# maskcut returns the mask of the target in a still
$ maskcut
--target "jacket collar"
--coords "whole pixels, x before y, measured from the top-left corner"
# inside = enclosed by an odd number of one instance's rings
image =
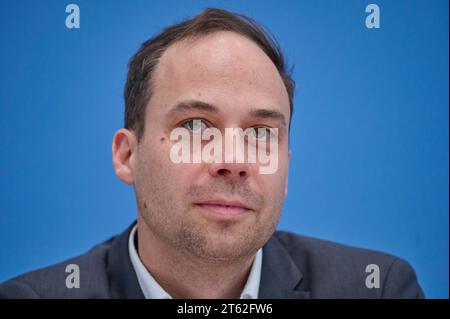
[[[284,247],[276,237],[272,236],[263,248],[263,256],[259,294],[259,299],[306,299],[310,297],[310,292],[299,289],[303,276],[300,270],[293,261]],[[107,270],[110,277],[111,298],[138,299],[143,299],[144,296],[139,284],[136,274],[129,258],[128,241],[131,231],[136,223],[136,221],[121,234],[113,239],[108,257]]]
[[[272,236],[263,248],[263,258],[261,280],[259,294],[260,299],[310,299],[310,292],[300,288],[302,283],[303,275],[299,268],[294,262],[285,248],[276,236]]]
[[[128,241],[131,231],[136,223],[136,221],[131,225],[121,234],[115,238],[112,242],[109,255],[108,256],[108,271],[110,278],[110,286],[112,298],[129,299],[144,299],[144,296],[140,287],[136,274],[129,258]]]

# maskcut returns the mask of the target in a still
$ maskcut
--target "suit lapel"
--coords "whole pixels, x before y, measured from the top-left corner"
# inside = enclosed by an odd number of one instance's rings
[[[143,299],[144,297],[138,281],[137,276],[131,263],[129,255],[128,244],[129,236],[132,229],[136,222],[134,222],[129,228],[113,240],[108,258],[107,270],[109,274],[110,278],[111,292],[112,298],[139,299]]]
[[[310,299],[310,292],[298,288],[303,278],[303,275],[300,270],[289,255],[287,251],[281,243],[276,237],[272,236],[263,248],[263,257],[259,295],[260,299]]]
[[[259,299],[308,299],[310,296],[310,292],[298,288],[303,278],[303,274],[293,261],[284,247],[276,237],[272,236],[263,248],[263,256],[259,294]],[[120,235],[113,239],[108,257],[107,270],[110,277],[111,294],[112,298],[143,299],[144,297],[134,270],[129,257],[128,244],[129,235],[136,221]]]

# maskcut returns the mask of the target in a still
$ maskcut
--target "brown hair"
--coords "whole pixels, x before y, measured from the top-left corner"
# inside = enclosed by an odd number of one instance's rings
[[[287,70],[282,52],[274,37],[269,34],[265,29],[250,18],[240,14],[232,13],[223,9],[207,8],[197,16],[166,28],[159,34],[144,42],[138,51],[131,59],[129,63],[129,70],[125,90],[125,128],[135,131],[138,141],[143,137],[144,130],[146,106],[152,94],[152,87],[151,78],[159,59],[168,47],[178,41],[188,38],[192,38],[218,31],[228,31],[235,32],[255,42],[267,55],[275,65],[285,85],[289,97],[291,118],[293,111],[293,95],[295,84],[290,74],[291,70]]]

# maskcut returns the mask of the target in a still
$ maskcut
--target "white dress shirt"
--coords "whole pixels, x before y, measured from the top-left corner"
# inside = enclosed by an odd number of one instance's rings
[[[157,282],[143,264],[137,252],[134,242],[135,234],[136,236],[137,225],[135,225],[130,233],[129,242],[129,253],[132,265],[137,275],[138,281],[144,295],[146,299],[173,299]],[[257,299],[258,295],[260,282],[262,261],[262,248],[257,251],[249,276],[239,299]]]

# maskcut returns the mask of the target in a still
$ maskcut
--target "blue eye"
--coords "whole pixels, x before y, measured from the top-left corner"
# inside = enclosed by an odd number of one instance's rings
[[[261,140],[268,140],[272,138],[274,134],[272,132],[269,128],[265,127],[256,127],[251,130],[251,133],[256,139]]]
[[[182,126],[191,131],[195,133],[200,133],[206,129],[207,127],[206,123],[203,120],[199,119],[192,119],[187,121],[182,125]]]

